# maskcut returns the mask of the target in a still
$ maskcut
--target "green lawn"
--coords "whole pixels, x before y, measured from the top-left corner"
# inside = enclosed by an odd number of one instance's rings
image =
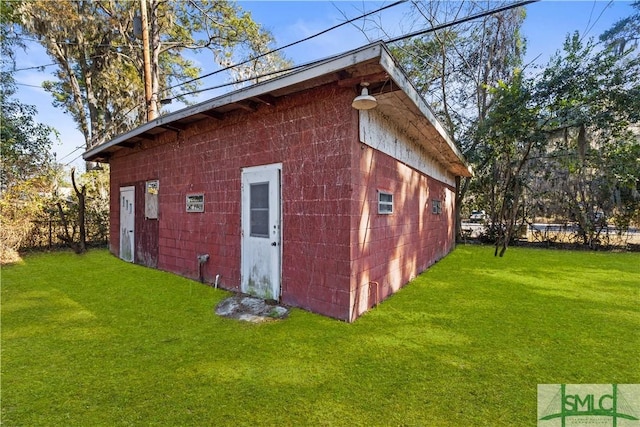
[[[398,425],[433,426],[535,426],[537,383],[640,383],[640,254],[577,252],[510,248],[504,258],[493,258],[493,247],[459,246],[454,252],[353,325],[294,309],[287,320],[263,324],[250,324],[215,316],[212,309],[229,293],[169,274],[125,263],[99,249],[80,257],[67,252],[27,256],[22,264],[2,268],[2,424],[9,426],[121,426],[125,425],[200,426],[226,425],[345,426]]]

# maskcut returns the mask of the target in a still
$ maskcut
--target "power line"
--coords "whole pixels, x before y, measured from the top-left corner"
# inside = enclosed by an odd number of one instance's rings
[[[406,2],[408,0],[400,0],[372,11],[370,11],[321,31],[312,35],[256,56],[241,62],[227,66],[221,69],[212,72],[168,87],[163,90],[167,91],[194,82],[248,63],[285,49],[312,39],[338,28],[368,16],[372,14],[377,13],[396,6]],[[38,69],[58,65],[57,63],[52,63],[39,66],[26,67],[12,70],[12,72],[24,71],[34,69]],[[199,92],[195,91],[168,98],[165,100],[172,100],[178,97]],[[27,40],[38,41],[38,40],[24,38]],[[210,90],[215,88],[201,90],[203,91]],[[224,87],[228,85],[221,85],[220,87]],[[229,84],[229,85],[237,83],[237,82]],[[288,70],[281,70],[281,72]]]
[[[226,71],[230,69],[256,60],[266,56],[314,38],[345,25],[349,24],[372,14],[377,13],[406,2],[408,0],[400,0],[393,3],[375,10],[367,12],[361,15],[338,24],[307,37],[259,55],[239,63],[228,66],[204,75],[177,84],[164,89],[166,91]],[[308,67],[323,60],[317,60],[312,62],[270,72],[248,78],[193,91],[183,93],[167,98],[161,100],[161,103],[166,103],[181,97],[200,93],[211,90],[218,89],[270,76],[295,70],[304,67]],[[130,109],[125,115],[132,111]]]
[[[207,77],[256,60],[263,57],[317,37],[335,29],[348,24],[372,14],[394,7],[407,1],[408,0],[400,0],[384,7],[365,13],[357,17],[348,20],[307,37],[288,44],[239,63],[231,65],[207,74],[186,81],[164,89],[169,90]],[[474,14],[469,16],[423,30],[414,32],[386,40],[386,43],[392,43],[409,38],[425,34],[487,16],[530,4],[541,0],[527,0],[509,5]],[[292,71],[303,67],[307,67],[321,61],[319,60],[288,68],[271,72],[241,80],[194,91],[179,94],[165,100],[172,100],[184,96],[191,95],[211,90],[225,87],[273,75]],[[83,155],[81,154],[66,164],[68,165]],[[124,116],[140,106],[138,105],[130,109]],[[40,67],[32,67],[16,70],[15,71],[37,68],[42,68]],[[80,147],[63,157],[67,157],[82,147]],[[112,123],[110,128],[114,127],[117,123]]]
[[[455,25],[461,24],[473,20],[485,17],[497,13],[507,11],[514,8],[523,6],[540,1],[541,0],[527,0],[508,5],[470,15],[464,18],[458,19],[423,30],[416,31],[408,34],[390,39],[387,40],[386,43],[392,43],[406,39],[436,31]]]
[[[182,93],[169,98],[166,98],[160,101],[162,102],[169,102],[177,98],[184,96],[192,95],[207,91],[221,88],[247,82],[265,77],[288,72],[301,68],[307,67],[322,61],[322,59],[311,62],[302,64],[288,68],[269,72],[256,76],[254,76],[239,80],[214,86],[189,92]]]
[[[78,146],[73,150],[67,154],[61,157],[61,158],[57,160],[60,161],[71,155],[80,149],[83,149],[84,147],[84,145],[79,145],[81,146]]]
[[[37,85],[26,84],[24,83],[14,82],[15,85],[29,87],[42,89],[44,87]]]
[[[526,0],[486,11],[481,12],[429,28],[386,40],[385,43],[392,43],[409,38],[446,28],[497,13],[503,12],[518,7],[540,1],[541,0]],[[321,61],[319,60],[284,69],[271,72],[237,81],[179,94],[161,101],[168,102],[180,97],[200,93],[207,91],[221,88],[281,73],[292,71],[296,69],[309,66]],[[266,55],[312,38],[345,24],[361,18],[367,15],[402,3],[407,0],[403,0],[392,4],[385,7],[350,20],[314,35],[261,55],[262,56]],[[223,71],[228,69],[252,61],[248,60],[237,64],[230,66],[168,88],[168,90]],[[253,59],[261,57],[259,56]]]
[[[8,72],[13,72],[24,71],[34,69],[46,68],[47,67],[58,65],[59,64],[53,63],[49,64],[37,66],[34,66],[16,69],[11,70]]]
[[[74,162],[82,157],[83,153],[81,153],[81,154],[77,156],[70,161],[63,166],[68,166],[72,164]]]
[[[58,161],[60,161],[68,157],[77,151],[81,149],[86,149],[85,145],[80,145],[70,152],[60,158]],[[124,123],[124,119],[117,122],[111,122],[108,127],[104,130],[104,134],[105,133],[111,130],[120,124]],[[143,106],[143,104],[138,104],[140,105],[135,105],[123,114],[123,116],[127,116],[129,114],[134,110]],[[79,155],[75,157],[63,166],[68,166],[83,156],[84,153],[80,153]],[[93,144],[94,147],[97,144]]]
[[[598,22],[606,10],[610,7],[614,0],[610,0],[607,5],[603,8],[598,16],[594,22],[589,26],[591,19],[592,15],[590,15],[588,23],[584,33],[580,40],[581,41],[585,39],[585,38]],[[595,6],[595,1],[594,3],[594,8]],[[592,9],[592,14],[593,12],[593,7]]]
[[[400,0],[383,7],[363,14],[357,17],[348,20],[307,37],[288,44],[265,53],[261,54],[239,63],[233,64],[223,68],[201,76],[177,84],[164,89],[166,90],[170,90],[180,86],[185,85],[204,78],[223,72],[238,66],[246,64],[271,54],[309,40],[324,34],[340,27],[351,23],[372,14],[377,13],[406,2],[408,0]],[[176,99],[174,97],[170,99]]]

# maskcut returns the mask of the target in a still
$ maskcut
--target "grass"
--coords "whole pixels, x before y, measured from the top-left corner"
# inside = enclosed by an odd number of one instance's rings
[[[122,262],[104,251],[94,250],[81,257],[65,252],[27,256],[23,263],[2,269],[2,424],[9,426],[242,425],[335,426],[406,425],[426,426],[535,426],[537,383],[640,383],[640,334],[640,254],[548,251],[510,248],[504,259],[492,257],[493,247],[459,246],[454,252],[352,325],[294,309],[287,320],[262,324],[249,324],[215,316],[213,309],[228,293],[170,274]]]

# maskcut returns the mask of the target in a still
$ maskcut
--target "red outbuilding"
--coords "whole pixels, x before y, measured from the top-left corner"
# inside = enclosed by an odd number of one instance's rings
[[[452,250],[455,243],[455,187],[459,176],[470,176],[470,171],[460,152],[383,43],[374,43],[161,117],[85,152],[85,160],[110,163],[111,183],[110,250],[124,260],[202,280],[228,290],[250,294],[350,322],[393,293]]]

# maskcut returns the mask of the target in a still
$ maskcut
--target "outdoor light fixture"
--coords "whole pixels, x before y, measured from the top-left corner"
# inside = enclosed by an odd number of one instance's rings
[[[358,110],[366,110],[374,108],[377,106],[377,101],[375,97],[369,95],[367,87],[370,85],[366,82],[361,82],[362,89],[361,94],[354,99],[352,103],[352,107]]]

